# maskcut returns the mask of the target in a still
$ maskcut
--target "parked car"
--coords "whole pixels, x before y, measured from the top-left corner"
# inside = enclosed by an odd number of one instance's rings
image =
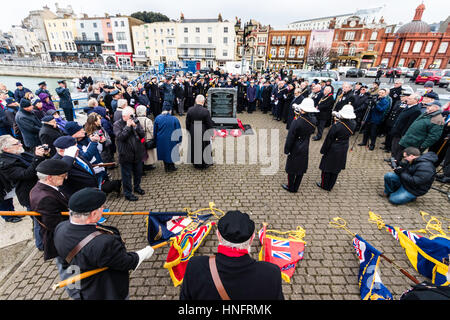
[[[439,84],[441,77],[441,71],[439,70],[423,70],[416,79],[415,82],[415,84],[423,84],[428,81],[431,81],[435,83],[433,84]]]
[[[399,67],[400,68],[397,68],[401,70],[401,76],[402,74],[405,78],[408,71],[410,69],[406,67]]]
[[[354,68],[355,67],[347,66],[340,66],[342,67],[338,67],[338,71],[339,75],[346,74],[346,72],[350,69]]]
[[[417,68],[408,68],[408,72],[407,70],[405,77],[409,78],[413,77],[414,73],[416,69]]]
[[[396,77],[400,78],[400,77],[402,74],[402,70],[399,68],[391,68],[387,70],[385,74],[386,77],[390,77],[390,76],[392,73],[394,69],[396,72]]]
[[[448,88],[450,81],[450,71],[445,71],[442,75],[441,80],[440,78],[439,87],[441,87]]]
[[[371,68],[369,68],[366,73],[365,76],[366,77],[376,77],[378,69],[379,68],[373,67]]]
[[[315,79],[319,80],[319,81],[323,80],[327,81],[326,80],[330,79],[334,81],[340,81],[340,79],[339,75],[337,71],[333,70],[310,71],[301,69],[294,69],[296,70],[292,70],[293,76],[294,75],[298,78],[302,78],[311,81]]]
[[[362,70],[357,68],[353,68],[349,69],[346,73],[346,77],[363,77],[364,74]]]

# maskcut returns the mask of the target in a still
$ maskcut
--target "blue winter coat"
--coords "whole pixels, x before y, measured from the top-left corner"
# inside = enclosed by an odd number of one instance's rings
[[[40,144],[39,133],[40,129],[42,125],[41,121],[39,120],[33,112],[29,112],[23,109],[24,108],[19,108],[15,118],[17,126],[18,126],[24,140],[25,147],[32,148]]]
[[[247,98],[249,102],[254,102],[256,100],[257,88],[256,86],[252,86],[254,87],[249,86],[247,89]]]
[[[23,87],[22,91],[17,88],[14,93],[14,97],[16,101],[16,102],[20,103],[20,100],[24,97],[27,92],[32,92],[27,88]]]
[[[155,118],[154,125],[154,131],[153,136],[156,140],[157,152],[158,160],[161,160],[167,163],[174,163],[180,160],[179,153],[179,148],[178,144],[182,142],[181,128],[179,120],[175,117],[169,114],[160,114]],[[180,130],[179,137],[173,137],[178,139],[176,141],[172,141],[172,134],[176,129]]]
[[[163,83],[161,87],[163,91],[163,99],[165,103],[166,101],[172,105],[175,99],[175,93],[174,95],[173,85],[171,85],[167,83]]]
[[[73,104],[70,92],[68,88],[59,87],[55,89],[55,90],[58,95],[60,99],[59,103],[59,107],[63,109],[71,109],[73,108]]]
[[[98,114],[102,117],[101,122],[101,126],[103,127],[110,137],[114,137],[113,127],[111,123],[106,117],[106,110],[104,107],[98,106],[96,107],[94,107],[93,112],[97,113]]]
[[[367,121],[368,123],[379,124],[383,121],[383,117],[385,112],[389,106],[389,101],[386,96],[385,98],[380,99],[372,109],[368,117]]]

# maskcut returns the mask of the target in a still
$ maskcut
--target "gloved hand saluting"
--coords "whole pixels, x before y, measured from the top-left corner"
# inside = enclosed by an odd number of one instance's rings
[[[139,257],[139,261],[138,264],[135,269],[136,270],[143,261],[150,258],[153,254],[154,253],[154,249],[150,246],[146,246],[146,247],[140,250],[136,251]]]

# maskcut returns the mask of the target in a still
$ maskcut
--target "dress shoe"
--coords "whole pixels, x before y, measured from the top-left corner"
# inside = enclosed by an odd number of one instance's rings
[[[146,192],[142,189],[140,188],[136,188],[135,187],[134,192],[140,195],[144,195],[145,193]]]
[[[129,201],[137,201],[139,198],[136,196],[132,194],[130,195],[126,195],[125,198],[126,199]]]
[[[321,139],[321,137],[315,136],[311,139],[314,141],[322,140]]]
[[[373,151],[375,147],[373,146],[369,146],[369,150],[372,151]]]
[[[22,218],[15,216],[10,216],[12,217],[7,217],[5,220],[6,222],[15,223],[22,221]]]
[[[154,170],[156,167],[153,165],[144,165],[143,169],[145,170],[143,171],[147,171]]]
[[[282,188],[289,192],[294,193],[296,192],[290,190],[288,186],[284,184],[280,185],[282,186]]]
[[[358,146],[366,146],[366,143],[359,143]]]
[[[441,176],[437,176],[436,179],[438,181],[442,183],[450,183],[450,177],[448,177],[441,175],[443,176],[439,175]]]

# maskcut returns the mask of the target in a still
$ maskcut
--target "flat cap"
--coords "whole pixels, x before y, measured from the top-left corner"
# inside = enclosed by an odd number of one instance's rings
[[[20,107],[22,108],[26,108],[31,106],[31,104],[30,100],[23,98],[22,98],[20,102]]]
[[[41,119],[41,122],[49,122],[55,119],[54,118],[52,115],[47,115],[45,116]]]
[[[38,86],[45,85],[46,86],[47,85],[45,81],[41,81],[43,82],[38,83]]]
[[[65,126],[64,128],[67,132],[71,136],[76,133],[82,129],[83,129],[83,127],[79,125],[76,121],[68,121]]]
[[[222,237],[226,240],[232,243],[242,243],[250,239],[254,232],[255,228],[254,222],[250,219],[249,215],[240,211],[228,211],[223,217],[219,219],[218,224],[218,229]]]
[[[7,97],[5,101],[6,105],[8,105],[16,102],[16,100],[14,98],[10,97],[8,99]]]
[[[43,174],[52,175],[60,175],[65,173],[69,171],[71,167],[69,164],[62,160],[58,159],[48,159],[43,161],[36,167],[36,171]]]
[[[23,86],[22,83],[18,82],[16,82],[16,87],[21,86]]]
[[[63,83],[65,83],[65,80],[58,80],[57,82],[58,84]]]
[[[42,101],[38,98],[36,98],[32,100],[32,105],[35,106],[36,106],[37,102],[38,103]]]
[[[426,93],[422,96],[424,97],[433,98],[431,99],[439,100],[439,98],[438,94],[432,91],[427,93]]]
[[[70,136],[61,136],[54,141],[53,145],[57,148],[61,149],[65,149],[70,147],[76,145],[76,139]]]
[[[102,191],[96,188],[85,188],[78,191],[73,194],[70,198],[68,204],[69,209],[74,212],[83,213],[90,212],[100,208],[106,201],[106,194]]]

